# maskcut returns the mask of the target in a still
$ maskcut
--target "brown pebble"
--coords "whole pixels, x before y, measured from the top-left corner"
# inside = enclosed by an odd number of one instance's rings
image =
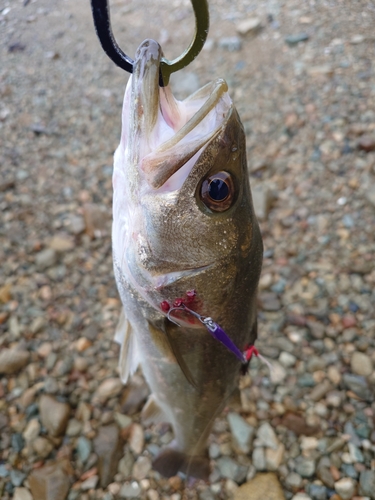
[[[65,500],[67,494],[70,488],[70,478],[72,471],[68,460],[64,460],[57,462],[53,462],[43,467],[33,470],[28,479],[30,488],[34,499],[43,500]]]
[[[100,481],[100,486],[103,488],[107,487],[113,480],[114,475],[116,474],[119,461],[121,457],[123,441],[122,441],[118,427],[115,425],[107,425],[99,428],[98,434],[94,440],[94,450],[98,458],[98,470]]]
[[[19,350],[16,348],[11,349],[3,349],[0,353],[0,373],[7,374],[11,374],[15,373],[22,368],[28,363],[30,356],[29,352],[23,350]]]
[[[50,435],[54,437],[60,436],[64,434],[69,419],[70,411],[70,406],[66,403],[62,403],[58,401],[51,396],[47,395],[42,395],[40,399],[39,406],[41,421],[46,428]]]

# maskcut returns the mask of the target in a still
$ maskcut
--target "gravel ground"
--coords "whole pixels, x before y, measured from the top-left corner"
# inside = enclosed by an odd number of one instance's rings
[[[112,155],[119,139],[121,106],[127,76],[104,55],[96,39],[87,2],[40,0],[0,0],[0,416],[0,496],[2,500],[147,499],[324,500],[375,499],[375,314],[374,230],[375,226],[375,85],[373,65],[375,58],[375,3],[371,1],[211,0],[211,31],[205,50],[191,66],[172,79],[176,94],[183,96],[217,76],[226,78],[245,126],[252,187],[266,247],[259,299],[259,349],[273,364],[272,372],[256,358],[241,383],[241,402],[233,403],[216,422],[209,443],[213,469],[209,483],[186,484],[179,476],[165,480],[150,468],[153,455],[173,438],[168,425],[141,427],[139,413],[149,392],[139,373],[128,387],[122,387],[117,374],[118,346],[112,341],[120,306],[112,271],[110,231]],[[188,0],[111,1],[114,30],[121,46],[131,55],[144,37],[159,39],[168,58],[176,57],[190,41],[193,22]]]

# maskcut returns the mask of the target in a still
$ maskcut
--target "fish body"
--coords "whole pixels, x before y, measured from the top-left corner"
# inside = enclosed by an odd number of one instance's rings
[[[129,80],[124,98],[121,142],[115,154],[113,181],[113,253],[115,277],[123,306],[123,314],[115,337],[121,345],[120,372],[124,383],[140,364],[153,394],[143,410],[144,421],[169,421],[173,427],[175,442],[155,459],[154,468],[167,477],[181,471],[198,478],[207,478],[209,471],[206,444],[214,419],[222,410],[238,384],[241,362],[224,345],[213,338],[202,322],[179,305],[186,304],[189,309],[204,317],[211,317],[241,351],[256,340],[256,297],[262,259],[262,242],[252,203],[246,160],[245,136],[239,117],[227,92],[226,82],[219,80],[207,85],[181,103],[175,100],[169,87],[159,88],[160,45],[151,40],[145,40],[137,51],[132,75]]]

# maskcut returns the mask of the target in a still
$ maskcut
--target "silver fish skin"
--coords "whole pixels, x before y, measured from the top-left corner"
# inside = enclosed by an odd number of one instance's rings
[[[215,420],[238,385],[241,363],[230,350],[212,337],[202,323],[189,313],[174,310],[173,317],[178,325],[168,319],[167,311],[180,297],[195,312],[215,320],[241,351],[255,343],[257,332],[257,287],[261,269],[263,249],[259,227],[253,209],[246,159],[245,135],[240,120],[228,93],[225,81],[220,79],[204,87],[182,102],[175,100],[169,87],[159,88],[159,67],[162,54],[160,46],[154,40],[145,40],[136,53],[133,73],[126,88],[123,107],[121,142],[115,154],[113,180],[113,254],[115,277],[124,308],[115,339],[121,344],[120,373],[124,384],[140,364],[152,394],[142,413],[145,422],[170,421],[175,435],[175,441],[154,460],[154,468],[167,477],[182,472],[194,477],[207,479],[210,471],[207,449],[207,439]],[[223,172],[225,185],[217,180]]]

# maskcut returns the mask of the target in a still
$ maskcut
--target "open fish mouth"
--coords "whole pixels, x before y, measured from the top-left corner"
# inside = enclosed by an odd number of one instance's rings
[[[124,141],[129,153],[132,143],[138,145],[136,150],[130,151],[131,163],[139,166],[139,170],[149,189],[168,191],[179,189],[189,174],[200,152],[220,131],[233,105],[227,91],[226,81],[219,79],[208,84],[183,101],[178,101],[173,97],[170,86],[159,88],[159,69],[162,52],[158,43],[152,40],[145,40],[136,52],[133,74],[128,84],[124,102],[123,118],[125,134]],[[139,137],[139,141],[127,141],[135,135]]]

